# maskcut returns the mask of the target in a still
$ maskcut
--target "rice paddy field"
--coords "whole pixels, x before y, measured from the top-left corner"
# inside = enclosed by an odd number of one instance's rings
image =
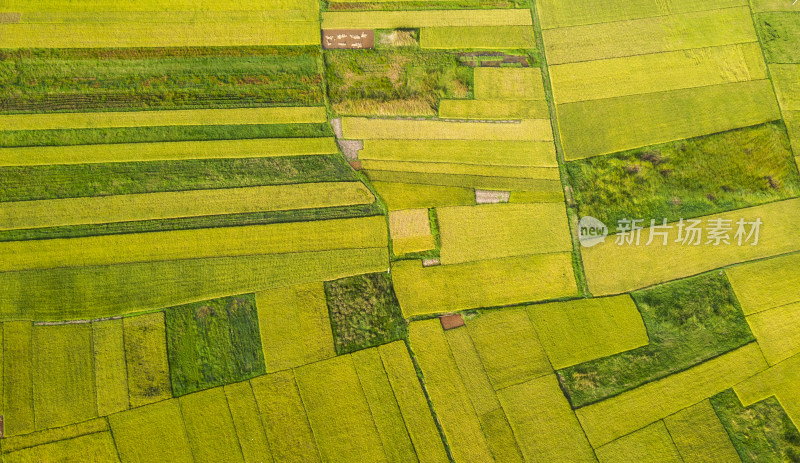
[[[374,462],[467,463],[480,462],[800,462],[800,10],[791,0],[609,0],[568,2],[556,0],[197,0],[122,2],[110,0],[0,0],[0,462]]]

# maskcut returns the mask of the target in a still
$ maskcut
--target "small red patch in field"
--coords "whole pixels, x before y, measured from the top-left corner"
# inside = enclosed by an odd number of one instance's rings
[[[1,12],[0,15],[0,24],[12,24],[19,23],[21,19],[22,13],[5,12]]]
[[[362,169],[362,165],[361,161],[355,160],[349,162],[352,168],[357,171]]]
[[[4,416],[2,415],[0,415],[0,438],[4,437]]]
[[[441,325],[444,330],[448,330],[464,326],[464,320],[460,314],[452,314],[450,315],[444,315],[439,317]]]

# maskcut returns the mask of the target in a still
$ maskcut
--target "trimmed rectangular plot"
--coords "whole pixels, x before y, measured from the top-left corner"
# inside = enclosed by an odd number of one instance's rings
[[[439,104],[439,118],[451,119],[499,120],[534,119],[546,119],[550,117],[548,104],[545,100],[533,101],[491,100],[441,100]]]
[[[427,208],[441,206],[470,205],[475,203],[474,190],[466,188],[440,186],[384,182],[373,182],[373,186],[385,203],[390,211],[406,209]]]
[[[54,461],[65,462],[73,461],[120,462],[114,440],[110,432],[101,432],[82,436],[71,439],[54,442],[6,454],[2,457],[4,462],[13,463],[18,463]]]
[[[351,357],[370,410],[386,456],[389,461],[396,461],[411,462],[418,460],[401,412],[385,369],[378,348],[370,348],[353,353]]]
[[[500,26],[496,27],[488,26],[478,27],[466,26],[464,27],[429,27],[420,29],[420,47],[432,49],[531,49],[536,47],[533,28],[529,26]]]
[[[554,368],[559,369],[647,345],[649,341],[647,332],[640,314],[634,302],[628,294],[615,297],[584,299],[573,301],[528,306],[528,313],[544,348]]]
[[[127,366],[129,399],[131,407],[137,407],[172,397],[166,342],[165,322],[163,311],[124,319],[124,336]]]
[[[599,447],[627,434],[650,424],[726,389],[744,380],[765,369],[767,365],[756,342],[743,347],[671,376],[644,385],[601,402],[578,409],[576,412],[589,440],[594,447]]]
[[[223,388],[219,387],[183,396],[179,399],[180,409],[188,438],[192,457],[197,463],[208,462],[244,462],[231,414]]]
[[[495,390],[498,390],[552,373],[552,368],[524,308],[488,311],[484,311],[480,316],[466,321],[467,329],[483,364],[485,370]]]
[[[730,232],[731,243],[715,246],[707,241],[695,246],[676,243],[678,228],[674,227],[668,231],[667,245],[662,245],[659,236],[650,246],[622,245],[614,244],[615,236],[610,236],[604,244],[582,249],[582,255],[588,283],[592,293],[596,295],[616,294],[671,280],[701,273],[705,271],[737,263],[800,250],[800,243],[790,238],[800,224],[800,200],[793,199],[701,218],[704,226],[708,226],[709,220],[722,219],[733,225],[737,220],[753,221],[759,217],[762,222],[758,244],[754,246],[746,242],[739,246],[733,236],[735,229]],[[648,235],[648,227],[641,232],[645,240]]]
[[[403,172],[379,170],[370,170],[365,172],[370,180],[382,182],[407,183],[424,184],[488,190],[513,191],[533,191],[545,198],[547,202],[563,202],[563,194],[561,182],[557,180],[511,177],[498,177],[479,175],[453,174],[438,174],[411,172]]]
[[[736,266],[726,269],[727,276],[734,290],[745,315],[750,315],[766,310],[800,301],[800,254],[793,254]]]
[[[4,397],[3,412],[4,436],[10,436],[29,433],[34,431],[33,352],[33,325],[28,321],[3,322],[3,342],[4,346],[3,361],[4,380],[3,393]]]
[[[474,71],[475,100],[510,100],[517,101],[546,100],[544,89],[541,70],[533,67],[523,68],[493,67],[477,67]]]
[[[736,8],[668,15],[650,18],[547,30],[543,31],[543,35],[548,61],[551,65],[612,58],[653,53],[754,42],[758,41],[748,6]]]
[[[244,380],[265,373],[264,364],[255,299],[254,295],[240,295],[169,308],[165,312],[167,346],[173,395],[178,396],[213,387]]]
[[[299,368],[295,372],[297,383],[320,454],[323,461],[349,461],[355,455],[359,455],[359,460],[366,462],[380,462],[387,461],[378,432],[373,422],[371,413],[362,389],[351,356],[341,356]]]
[[[526,461],[595,461],[594,454],[569,404],[561,391],[554,375],[548,375],[509,387],[498,392],[499,397]]]
[[[597,449],[598,460],[602,463],[618,463],[632,461],[644,463],[651,463],[670,462],[679,463],[683,461],[666,427],[661,420],[651,425],[616,440]]]
[[[328,183],[307,183],[303,184],[155,193],[33,201],[7,202],[0,203],[0,230],[21,229],[130,221],[177,218],[328,207],[372,203],[374,198],[368,189],[361,182],[332,182]]]
[[[500,404],[474,344],[467,329],[451,329],[444,332],[445,336],[468,395],[476,412],[479,417],[500,408]]]
[[[791,304],[763,311],[747,317],[747,321],[768,362],[772,365],[787,359],[796,354],[800,353],[800,308],[800,301]]]
[[[800,64],[774,64],[770,66],[770,72],[777,96],[781,107],[784,111],[789,110],[800,111]]]
[[[386,29],[409,28],[442,27],[458,27],[467,24],[473,27],[482,26],[532,26],[530,11],[526,9],[501,9],[491,10],[484,9],[480,10],[435,10],[413,11],[374,11],[352,12],[322,12],[322,29]]]
[[[549,67],[553,88],[554,98],[557,103],[565,103],[704,86],[763,79],[767,78],[766,66],[758,43],[748,43],[708,48],[694,49],[558,65]]]
[[[771,84],[768,80],[753,81],[627,96],[601,100],[593,100],[559,105],[559,120],[565,157],[570,160],[611,153],[644,146],[699,136],[762,123],[779,119],[780,115]]]
[[[108,418],[120,458],[123,463],[151,461],[192,462],[192,455],[182,417],[178,400],[167,400],[160,402],[114,414]]]
[[[283,287],[256,293],[256,302],[263,355],[267,371],[272,372],[300,366],[336,356],[325,293],[322,282],[313,282],[301,285]]]
[[[684,461],[717,463],[741,461],[726,431],[708,400],[705,400],[664,419],[664,422],[675,445]]]
[[[197,141],[150,143],[128,143],[66,146],[47,146],[8,148],[0,148],[0,166],[19,166],[104,163],[146,161],[246,158],[333,154],[338,151],[334,138],[283,138]]]
[[[94,380],[92,340],[92,328],[90,324],[69,324],[65,325],[34,325],[33,336],[33,362],[34,410],[36,430],[47,429],[88,420],[97,416],[97,409]]]
[[[419,261],[399,261],[392,265],[394,288],[404,315],[408,317],[416,315],[451,312],[473,308],[507,305],[572,296],[578,294],[571,262],[571,253],[554,253],[479,261],[454,265],[446,265],[424,268]]]
[[[286,371],[265,375],[251,380],[252,389],[259,409],[274,461],[319,462],[320,458],[303,404],[297,388],[293,372],[287,369]]]
[[[243,457],[245,462],[249,463],[266,462],[272,461],[272,456],[254,395],[249,381],[223,386]]]
[[[83,238],[12,242],[0,243],[0,271],[39,269],[54,267],[72,267],[126,263],[164,261],[210,257],[228,257],[264,254],[387,246],[386,225],[383,216],[363,218],[248,226],[89,237]]]
[[[481,260],[532,254],[564,252],[572,250],[566,213],[562,204],[493,204],[472,206],[437,208],[437,218],[439,223],[441,240],[441,260],[443,264],[453,264]]]
[[[405,342],[397,341],[377,348],[381,356],[385,370],[404,420],[418,458],[420,462],[445,462],[449,460],[420,382],[409,355]]]
[[[520,462],[524,461],[520,449],[508,420],[506,414],[501,407],[493,411],[483,414],[479,418],[491,451],[496,461],[507,462]]]
[[[342,120],[344,137],[348,139],[361,139],[365,140],[384,139],[434,140],[468,140],[549,141],[553,140],[552,130],[549,119],[538,119],[526,120],[516,123],[460,122],[429,120],[418,121],[412,120],[374,119],[351,117],[344,117]]]
[[[558,168],[542,167],[532,167],[475,165],[434,162],[429,163],[386,161],[369,160],[365,159],[362,163],[363,170],[372,171],[408,172],[410,173],[456,175],[498,177],[525,179],[535,179],[560,180]]]
[[[796,4],[790,3],[780,0],[751,0],[750,2],[754,12],[777,11],[797,11]]]
[[[129,405],[128,382],[123,330],[123,319],[92,322],[92,344],[94,351],[94,377],[97,396],[97,412],[99,416],[103,416],[127,409]]]
[[[409,210],[393,211],[389,212],[389,224],[390,234],[392,239],[393,251],[394,255],[400,255],[415,252],[431,250],[435,248],[434,238],[431,232],[430,223],[427,209],[407,209]]]
[[[476,140],[472,141],[456,140],[411,140],[371,139],[365,141],[364,148],[359,154],[359,159],[391,161],[466,164],[500,166],[557,167],[555,148],[552,142],[498,141]]]
[[[409,327],[409,342],[422,371],[426,388],[455,460],[467,462],[478,461],[490,461],[492,457],[478,419],[449,348],[440,323],[437,319],[412,322]]]
[[[43,114],[0,115],[0,125],[5,130],[36,130],[126,127],[170,126],[183,125],[229,125],[327,122],[325,107],[279,107],[274,108],[208,109],[156,111],[67,113]]]

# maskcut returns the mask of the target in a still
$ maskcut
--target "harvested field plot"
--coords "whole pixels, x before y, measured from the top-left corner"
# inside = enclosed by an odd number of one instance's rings
[[[392,240],[393,252],[397,256],[410,253],[432,250],[436,245],[431,230],[429,219],[429,213],[427,209],[409,209],[407,210],[393,211],[389,213],[389,223],[390,235]]]
[[[124,319],[124,334],[127,368],[129,397],[131,407],[137,407],[170,398],[172,397],[166,340],[164,315],[163,311],[144,315]]]
[[[179,401],[175,399],[162,401],[109,416],[109,421],[121,460],[125,462],[148,461],[157,461],[163,459],[176,462],[193,462],[192,454],[185,430],[180,408]]]

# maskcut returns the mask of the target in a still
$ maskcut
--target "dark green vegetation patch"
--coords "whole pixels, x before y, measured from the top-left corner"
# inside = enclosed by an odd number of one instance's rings
[[[757,30],[760,36],[765,57],[769,63],[800,63],[800,12],[770,12],[756,15]]]
[[[329,97],[334,111],[340,114],[363,115],[435,115],[440,99],[472,98],[473,69],[461,64],[457,53],[442,51],[424,51],[412,48],[369,50],[330,50],[325,53]]]
[[[340,355],[402,339],[407,336],[407,326],[403,317],[388,273],[372,273],[325,282],[324,286],[329,310],[336,352]]]
[[[214,108],[310,105],[323,104],[323,85],[318,52],[315,47],[250,47],[220,48],[190,47],[184,48],[13,50],[0,52],[0,111],[9,112],[99,111],[116,110]]]
[[[800,434],[776,398],[771,397],[744,408],[733,390],[729,389],[711,398],[711,403],[727,432],[743,463],[763,463],[796,462],[800,461]]]
[[[265,368],[254,294],[223,298],[166,309],[167,347],[174,396],[179,396],[205,389],[248,379],[265,373]]]
[[[613,230],[620,219],[629,218],[644,219],[646,227],[653,218],[658,224],[665,218],[671,222],[683,218],[690,218],[752,206],[793,197],[800,195],[800,180],[785,128],[782,123],[771,123],[758,126],[682,141],[633,150],[619,154],[569,162],[567,165],[580,215],[597,217]]]
[[[649,345],[625,352],[573,366],[558,371],[559,380],[573,407],[578,408],[616,395],[644,384],[681,371],[753,341],[754,339],[733,291],[723,272],[711,272],[702,275],[661,285],[632,293],[635,302],[642,316],[649,338]]]

